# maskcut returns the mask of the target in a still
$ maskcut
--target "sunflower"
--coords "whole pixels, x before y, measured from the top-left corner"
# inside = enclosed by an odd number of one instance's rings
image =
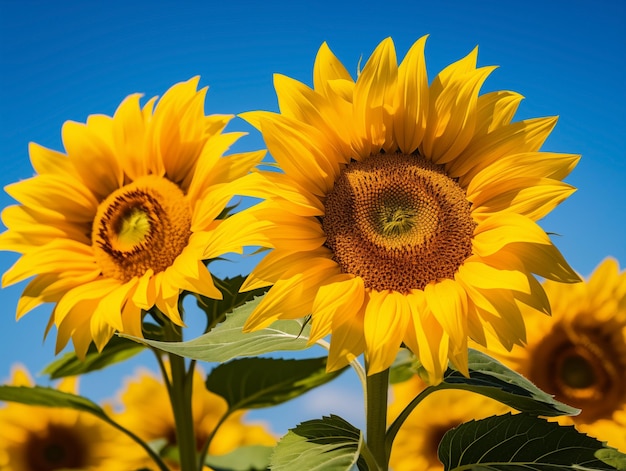
[[[441,390],[427,397],[407,419],[400,429],[393,443],[390,460],[390,468],[396,471],[443,471],[443,466],[438,457],[439,443],[447,431],[463,423],[509,412],[511,409],[496,400],[466,391],[458,390]],[[392,385],[393,402],[389,405],[389,416],[395,418],[426,386],[417,375],[406,381]]]
[[[230,228],[217,219],[230,199],[246,185],[244,176],[263,158],[265,151],[221,156],[243,133],[221,133],[232,116],[204,115],[205,89],[197,90],[198,77],[171,87],[158,102],[153,98],[140,108],[140,94],[129,95],[120,105],[113,116],[91,115],[86,123],[66,122],[61,130],[66,155],[31,143],[29,150],[36,177],[6,186],[6,191],[21,204],[8,207],[1,213],[8,230],[0,235],[0,249],[18,252],[21,256],[2,278],[3,287],[33,277],[24,290],[17,307],[17,319],[44,302],[55,303],[49,324],[58,327],[57,351],[61,350],[71,337],[78,356],[83,357],[92,340],[101,350],[116,329],[141,337],[141,312],[155,306],[175,324],[183,324],[178,308],[179,295],[183,289],[215,299],[221,296],[202,260],[240,249]],[[218,247],[210,242],[224,229],[231,236]]]
[[[71,470],[108,471],[114,469],[125,469],[117,459],[115,451],[119,446],[128,446],[134,442],[114,428],[89,414],[69,409],[38,407],[15,403],[11,403],[0,409],[0,471],[38,471]],[[11,384],[15,386],[32,386],[33,382],[26,370],[21,367],[14,367]],[[77,383],[75,378],[66,378],[59,384],[58,389],[67,392],[77,394]],[[125,458],[137,457],[146,452],[138,448]]]
[[[137,374],[120,394],[120,402],[125,410],[113,416],[115,420],[132,431],[147,443],[155,443],[167,447],[176,445],[176,427],[166,386],[149,372],[144,370]],[[221,425],[210,445],[208,453],[214,455],[226,454],[244,445],[263,445],[272,446],[276,444],[276,438],[260,423],[248,424],[243,421],[245,411],[238,411],[228,417]],[[194,371],[192,395],[192,413],[198,452],[212,433],[227,410],[226,401],[221,397],[207,390],[201,373],[197,367]],[[147,456],[141,466],[151,470],[157,469]],[[118,454],[122,456],[126,454],[125,449],[120,449]],[[138,462],[132,461],[135,466]]]
[[[547,313],[550,306],[534,274],[566,283],[579,280],[537,222],[575,190],[561,181],[579,161],[578,155],[538,152],[557,121],[554,117],[511,122],[522,96],[505,90],[479,95],[479,89],[494,67],[476,67],[477,50],[441,71],[428,87],[424,56],[425,36],[414,44],[398,67],[392,39],[380,42],[355,81],[324,43],[320,49],[314,67],[313,88],[279,74],[274,78],[280,113],[253,111],[242,116],[262,132],[268,150],[285,173],[266,172],[266,186],[273,196],[244,216],[250,242],[273,249],[252,272],[242,289],[273,285],[246,323],[245,330],[261,329],[277,319],[312,315],[311,343],[332,333],[328,367],[333,371],[365,351],[369,375],[390,367],[402,342],[413,350],[429,373],[431,383],[440,381],[449,359],[467,375],[467,337],[484,344],[492,336],[508,348],[524,342],[525,332],[520,303]]]
[[[608,441],[609,445],[626,452],[626,344],[626,272],[620,270],[616,260],[607,257],[595,270],[586,282],[573,285],[561,285],[547,280],[543,285],[552,305],[552,319],[529,312],[527,317],[528,341],[526,348],[515,348],[510,352],[500,352],[500,360],[518,371],[546,392],[555,395],[556,399],[583,410],[578,416],[558,418],[559,422],[566,424],[575,424],[578,429],[601,440]]]

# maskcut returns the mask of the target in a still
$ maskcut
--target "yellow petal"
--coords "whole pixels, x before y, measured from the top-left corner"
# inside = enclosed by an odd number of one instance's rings
[[[491,133],[477,138],[469,144],[462,154],[462,158],[457,159],[449,164],[445,169],[450,177],[459,177],[459,184],[466,189],[475,175],[495,162],[508,155],[538,151],[556,124],[558,118],[552,117],[531,119],[513,123],[495,130]]]
[[[323,216],[325,211],[322,199],[314,195],[298,184],[280,172],[256,172],[246,178],[253,180],[251,185],[256,185],[256,192],[250,190],[250,196],[261,198],[269,198],[280,199],[280,206],[284,208],[288,211],[299,216]]]
[[[229,252],[235,252],[240,253],[243,246],[258,246],[272,248],[275,244],[285,247],[284,242],[288,241],[290,248],[295,251],[303,251],[314,250],[322,246],[326,238],[323,232],[319,221],[313,218],[296,216],[285,211],[275,202],[268,202],[268,204],[260,204],[253,208],[236,214],[223,221],[210,235],[210,242],[204,252],[203,259],[214,258]]]
[[[323,281],[340,273],[339,268],[335,262],[326,258],[310,259],[310,268],[287,278],[279,279],[262,300],[243,326],[245,331],[257,330],[268,326],[277,319],[294,319],[306,316],[311,313],[312,305],[318,290]]]
[[[405,336],[405,341],[408,341],[409,346],[418,357],[423,366],[428,373],[429,383],[435,385],[441,382],[448,363],[448,355],[449,337],[435,317],[427,304],[425,293],[420,290],[414,290],[409,296],[409,304],[411,308],[413,322],[412,331],[410,327],[406,330],[410,335]]]
[[[23,206],[13,205],[5,208],[2,213],[2,221],[9,230],[0,235],[0,249],[9,250],[23,253],[32,250],[33,246],[41,246],[59,238],[67,238],[89,246],[92,241],[82,225],[69,223],[62,215],[57,213],[56,217],[49,213],[43,214],[35,209]]]
[[[143,337],[142,326],[142,310],[132,302],[129,301],[124,304],[122,311],[123,332],[138,337]]]
[[[154,271],[150,268],[140,277],[132,297],[132,302],[134,304],[142,309],[149,310],[154,304],[156,297],[156,280],[154,280]],[[162,273],[156,276],[163,277]]]
[[[474,232],[474,238],[472,242],[472,249],[475,254],[484,257],[494,254],[507,245],[517,242],[522,242],[547,245],[551,243],[549,237],[537,224],[527,217],[513,213],[499,213],[493,215],[482,221],[476,228]]]
[[[257,151],[233,154],[223,157],[216,162],[211,172],[212,181],[217,182],[230,182],[242,177],[252,170],[255,166],[259,165],[267,153],[266,149]]]
[[[92,193],[78,181],[56,175],[46,174],[6,186],[5,191],[15,199],[27,207],[35,208],[39,212],[52,218],[61,218],[73,223],[91,223],[96,213],[98,202]]]
[[[183,290],[189,291],[195,293],[214,299],[222,299],[222,293],[215,285],[212,277],[209,271],[203,262],[199,260],[197,254],[192,253],[186,257],[182,254],[166,272],[166,276],[171,284],[176,286]]]
[[[106,325],[115,330],[122,331],[124,327],[122,321],[122,310],[130,292],[134,289],[138,282],[137,278],[133,278],[128,282],[117,287],[98,302],[97,307],[93,310],[91,318],[91,328],[96,345],[100,350],[103,345],[96,338],[95,334]]]
[[[357,315],[347,321],[333,328],[330,345],[330,348],[326,368],[328,372],[339,370],[357,358],[365,350],[365,341],[363,333],[363,309]]]
[[[228,183],[214,179],[213,170],[224,153],[241,137],[246,133],[228,133],[212,137],[203,147],[199,156],[195,170],[193,173],[187,189],[187,196],[189,200],[193,202],[201,198],[206,189],[212,185],[218,183]]]
[[[577,190],[573,187],[565,183],[545,178],[530,178],[520,177],[491,184],[479,192],[467,197],[473,206],[472,214],[475,220],[480,220],[488,216],[508,211],[523,215],[535,221],[541,219]]]
[[[471,285],[480,289],[505,289],[517,291],[523,293],[530,294],[530,288],[527,277],[524,273],[517,270],[505,270],[497,269],[488,265],[482,261],[466,261],[458,270],[455,275],[455,279],[463,279],[465,285]]]
[[[274,85],[278,99],[280,110],[283,115],[308,124],[322,132],[326,141],[336,149],[336,153],[344,158],[345,163],[349,160],[348,150],[350,141],[345,122],[338,116],[336,111],[324,97],[300,82],[280,74],[274,74]]]
[[[29,144],[29,152],[31,163],[36,174],[42,175],[45,174],[51,174],[75,178],[79,176],[67,155],[44,147],[31,141]]]
[[[485,257],[485,261],[491,265],[497,267],[503,266],[509,269],[513,268],[522,270],[526,272],[532,273],[551,280],[567,283],[576,283],[580,281],[578,274],[571,268],[557,248],[551,243],[547,244],[537,243],[515,242],[505,246],[492,256]]]
[[[468,197],[482,190],[486,187],[496,182],[502,182],[521,177],[530,178],[547,178],[557,180],[562,180],[572,171],[580,159],[580,155],[540,152],[528,152],[504,156],[483,169],[472,178],[466,189]]]
[[[477,47],[470,54],[442,70],[433,81],[429,89],[429,111],[426,129],[420,150],[425,157],[434,161],[442,163],[452,160],[470,141],[474,131],[478,91],[482,83],[493,68],[476,69]]]
[[[92,340],[90,328],[88,323],[85,323],[77,328],[72,335],[72,342],[74,346],[74,350],[78,358],[82,361],[84,361],[87,352]],[[112,335],[113,331],[109,333]]]
[[[108,278],[101,278],[94,281],[77,286],[66,293],[58,303],[55,309],[55,322],[58,328],[64,321],[66,316],[76,307],[78,303],[97,303],[105,297],[121,286],[121,282],[117,280]],[[92,309],[86,312],[91,313],[96,308],[96,304],[94,304]],[[112,318],[118,315],[118,313],[108,313]],[[87,319],[91,318],[91,314],[83,315]]]
[[[149,152],[146,129],[146,120],[139,103],[141,96],[140,94],[133,94],[128,97],[118,106],[113,119],[113,140],[115,145],[115,149],[118,159],[126,174],[132,180],[148,174],[148,164]]]
[[[103,199],[111,193],[122,186],[124,179],[123,169],[113,147],[113,120],[109,117],[98,115],[91,115],[85,124],[69,121],[63,124],[62,135],[64,145],[69,157],[81,180],[94,194]]]
[[[450,339],[449,351],[455,355],[459,353],[467,350],[467,336],[468,332],[466,315],[467,309],[467,297],[466,293],[456,281],[446,279],[441,281],[431,283],[425,287],[424,291],[428,305],[433,315],[442,327]],[[454,364],[463,374],[467,375],[467,358],[465,358],[465,364]]]
[[[203,107],[205,91],[196,92],[199,78],[195,77],[185,82],[177,83],[168,90],[158,102],[148,128],[148,141],[151,157],[148,161],[148,171],[160,177],[167,173],[172,181],[181,181],[186,176],[181,167],[197,159],[201,147],[198,137],[202,135],[204,131],[202,124],[205,113],[197,114],[198,110]],[[191,126],[183,128],[182,123],[184,115],[190,107],[196,112],[192,118],[187,120]],[[195,99],[199,94],[199,100]]]
[[[428,91],[428,81],[424,53],[424,49],[427,36],[424,36],[417,41],[413,45],[398,68],[398,83],[396,89],[393,123],[395,139],[401,151],[405,154],[410,154],[420,145],[425,132],[429,104]]]
[[[328,82],[334,80],[340,79],[342,80],[353,81],[349,73],[343,65],[331,51],[326,42],[324,42],[318,52],[315,60],[313,77],[314,87],[317,92],[322,94],[328,96]]]
[[[23,255],[2,277],[2,283],[5,287],[23,280],[31,276],[46,273],[57,273],[61,271],[69,271],[75,273],[89,274],[95,271],[100,271],[93,257],[91,247],[66,239],[57,239],[41,247],[37,248],[31,252]]]
[[[312,308],[312,325],[309,340],[309,345],[330,333],[334,322],[337,327],[343,322],[357,315],[363,304],[365,292],[363,280],[359,277],[354,277],[346,274],[342,274],[328,280],[328,283],[320,287],[315,297]],[[333,320],[337,317],[337,321]]]
[[[318,146],[325,146],[325,139],[319,131],[306,124],[280,116],[270,120],[264,120],[261,129],[268,149],[285,173],[309,191],[319,196],[324,196],[330,191],[339,172],[339,163],[345,158],[327,145],[323,149]]]
[[[372,290],[367,304],[365,308],[364,327],[364,333],[366,345],[367,373],[371,375],[382,371],[390,367],[396,356],[411,319],[411,310],[404,294],[394,291],[377,292]]]
[[[57,302],[64,294],[77,286],[96,280],[100,275],[99,270],[95,270],[87,273],[75,273],[69,272],[42,274],[37,276],[28,283],[18,302],[16,313],[16,321],[33,309],[43,303],[53,302]]]
[[[359,155],[364,156],[377,153],[388,146],[393,142],[393,118],[392,113],[393,93],[398,74],[395,50],[392,39],[387,37],[377,47],[368,60],[357,80],[354,92],[354,114],[356,134],[356,141],[354,145]]]
[[[254,268],[240,289],[241,293],[270,285],[282,278],[286,278],[303,271],[310,267],[310,261],[319,258],[332,258],[332,253],[326,247],[321,247],[317,250],[311,251],[300,251],[296,252],[281,250],[275,250],[267,254]]]
[[[28,371],[23,365],[19,364],[14,364],[11,369],[11,386],[24,386],[29,387],[34,385],[34,381]]]
[[[521,101],[524,97],[517,93],[509,91],[496,91],[487,93],[478,97],[477,108],[477,116],[476,125],[474,133],[475,137],[487,134],[501,127],[509,124],[513,118]]]

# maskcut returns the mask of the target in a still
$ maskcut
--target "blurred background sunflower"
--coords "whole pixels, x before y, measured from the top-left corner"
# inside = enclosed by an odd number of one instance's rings
[[[0,471],[40,471],[73,470],[106,471],[138,468],[126,468],[127,463],[140,463],[145,452],[124,434],[90,414],[69,409],[27,406],[19,403],[4,403],[0,410]],[[10,386],[34,386],[33,382],[27,370],[18,364],[13,370]],[[58,390],[78,395],[77,378],[66,378],[59,383]],[[129,450],[123,458],[117,454],[119,447]]]
[[[484,396],[461,390],[443,390],[436,392],[425,398],[403,424],[395,438],[391,452],[390,467],[395,471],[443,471],[443,466],[438,457],[438,448],[441,440],[446,432],[464,422],[486,418],[493,415],[500,415],[512,410],[499,402]],[[391,403],[389,407],[390,424],[402,411],[427,385],[417,375],[408,380],[393,384],[391,390]]]
[[[114,420],[133,431],[139,438],[159,449],[166,457],[177,444],[174,418],[170,404],[167,390],[162,380],[146,369],[141,369],[131,378],[127,378],[125,388],[119,392],[117,404],[110,404],[118,412],[113,415]],[[247,445],[260,445],[275,446],[277,438],[264,423],[245,421],[245,411],[238,411],[229,416],[224,422],[219,424],[227,410],[227,405],[224,399],[206,389],[201,369],[197,367],[194,372],[192,391],[192,416],[196,442],[196,449],[200,453],[208,438],[212,436],[216,428],[220,424],[208,450],[208,455],[222,455]],[[137,445],[132,442],[117,447],[116,452],[118,456],[135,456]],[[130,460],[128,465],[158,471],[153,461],[148,456],[137,466],[137,460]],[[169,458],[166,463],[176,470],[176,462]]]
[[[543,390],[554,395],[557,400],[583,410],[578,416],[558,418],[561,424],[575,424],[579,430],[597,438],[622,451],[626,451],[626,364],[626,272],[620,270],[616,259],[606,258],[584,283],[566,285],[545,281],[544,286],[552,307],[552,318],[527,312],[528,343],[524,348],[516,347],[510,352],[496,352],[500,360],[523,375]]]

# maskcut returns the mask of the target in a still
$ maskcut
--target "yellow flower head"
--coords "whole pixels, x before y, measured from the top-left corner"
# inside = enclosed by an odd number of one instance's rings
[[[142,371],[128,383],[119,400],[125,409],[114,417],[116,421],[132,431],[147,443],[158,443],[162,440],[164,446],[176,446],[176,431],[174,418],[165,384],[147,371]],[[260,445],[275,446],[276,438],[261,424],[247,424],[243,422],[243,410],[233,414],[222,423],[208,450],[209,454],[218,455],[228,453],[241,446],[250,445]],[[223,398],[207,390],[201,373],[196,369],[194,373],[192,389],[192,411],[197,449],[199,452],[227,410],[227,404]],[[141,466],[156,470],[154,463],[147,457]],[[119,449],[119,455],[125,455],[126,451]]]
[[[0,236],[0,249],[21,253],[19,260],[3,275],[2,284],[6,286],[34,276],[23,292],[17,308],[18,319],[39,304],[47,302],[56,303],[50,321],[58,329],[57,350],[62,349],[71,337],[77,354],[83,356],[92,340],[100,350],[116,329],[141,337],[141,312],[155,306],[175,323],[183,325],[177,306],[180,292],[186,290],[214,298],[221,296],[202,260],[241,249],[231,231],[229,240],[218,237],[219,215],[233,195],[239,192],[245,183],[243,176],[262,159],[264,152],[245,153],[222,158],[222,154],[240,137],[241,133],[221,133],[232,116],[204,115],[205,89],[197,90],[198,77],[169,89],[156,104],[156,97],[140,108],[140,94],[131,95],[122,102],[113,116],[91,115],[86,123],[66,122],[61,131],[66,154],[30,144],[31,161],[37,175],[30,179],[7,186],[6,191],[21,204],[4,209],[1,217],[8,230]]]
[[[561,181],[575,166],[580,156],[538,151],[556,123],[556,117],[511,122],[522,96],[505,90],[479,95],[481,85],[494,67],[476,67],[477,51],[447,67],[428,85],[424,55],[425,36],[416,42],[398,66],[392,39],[381,41],[355,81],[325,44],[320,48],[314,67],[313,88],[278,74],[274,81],[281,113],[251,112],[242,116],[262,131],[268,149],[285,173],[267,173],[267,188],[276,195],[245,217],[256,244],[274,249],[254,270],[243,289],[274,285],[245,325],[248,330],[261,328],[280,318],[295,318],[312,314],[311,343],[332,332],[328,368],[337,369],[365,351],[369,375],[390,367],[402,342],[417,354],[433,382],[440,381],[449,359],[466,374],[468,336],[483,344],[493,335],[508,348],[525,340],[524,322],[518,304],[526,304],[547,313],[550,307],[534,274],[568,283],[579,280],[542,229],[535,223],[575,190]]]
[[[528,344],[526,348],[515,348],[509,353],[502,353],[500,359],[560,401],[583,410],[578,416],[558,418],[560,423],[576,425],[578,429],[601,440],[608,441],[609,445],[626,452],[626,272],[621,272],[615,259],[608,258],[598,266],[587,282],[573,285],[563,285],[548,281],[543,284],[552,306],[552,318],[529,313],[527,318],[528,334]]]
[[[444,390],[436,392],[424,399],[402,425],[394,441],[390,459],[390,467],[395,471],[443,471],[443,466],[438,457],[438,446],[445,433],[456,426],[471,420],[477,420],[510,412],[510,408],[493,399],[466,391],[458,390]],[[389,407],[389,415],[394,419],[426,386],[416,375],[410,380],[392,385],[393,401]]]
[[[119,446],[133,444],[127,436],[90,414],[68,409],[29,406],[16,403],[10,403],[0,409],[0,471],[35,471],[74,470],[107,471],[115,469],[124,469],[118,460],[115,452]],[[11,384],[15,386],[32,386],[32,381],[27,371],[21,367],[16,367],[13,372]],[[59,389],[66,392],[77,394],[76,380],[71,377],[60,382]],[[140,449],[134,451],[134,456],[145,452]]]

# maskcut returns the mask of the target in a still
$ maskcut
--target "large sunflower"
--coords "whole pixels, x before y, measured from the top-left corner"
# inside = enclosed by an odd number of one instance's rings
[[[556,123],[556,117],[510,122],[522,97],[506,90],[479,95],[479,88],[494,67],[476,67],[477,50],[443,70],[428,87],[423,38],[416,42],[398,67],[392,39],[382,41],[354,80],[325,44],[320,48],[314,67],[314,89],[281,74],[274,77],[281,114],[257,111],[242,115],[262,132],[269,151],[285,173],[267,173],[267,187],[277,195],[246,216],[250,242],[274,249],[251,273],[243,289],[274,284],[246,324],[248,331],[263,327],[280,318],[296,318],[312,314],[311,343],[332,332],[328,369],[337,369],[364,351],[370,375],[390,366],[402,341],[417,354],[434,382],[439,381],[449,358],[461,371],[467,372],[467,336],[483,343],[492,335],[508,348],[524,341],[525,333],[519,303],[549,313],[549,304],[534,274],[566,283],[579,280],[537,222],[575,190],[561,181],[574,167],[580,156],[538,151]]]
[[[15,403],[11,403],[0,409],[0,471],[35,471],[72,470],[107,471],[115,469],[126,469],[123,465],[127,460],[140,459],[146,452],[137,446],[129,449],[129,454],[124,457],[123,461],[118,461],[116,450],[122,446],[129,447],[134,444],[127,436],[90,414],[69,409],[38,407]],[[32,380],[26,370],[21,367],[16,367],[13,372],[11,384],[15,386],[32,386]],[[77,394],[77,382],[75,378],[65,378],[57,388],[66,392]]]
[[[8,230],[0,236],[0,248],[23,254],[1,279],[4,286],[35,276],[25,288],[17,307],[17,319],[44,301],[56,303],[49,322],[58,328],[57,351],[63,348],[71,337],[77,354],[83,356],[92,340],[100,350],[116,329],[141,337],[141,312],[155,306],[175,323],[183,325],[178,309],[179,295],[183,289],[217,299],[221,296],[202,260],[240,249],[235,236],[217,219],[229,200],[246,184],[243,176],[262,159],[264,152],[253,152],[222,157],[223,152],[240,137],[241,133],[221,133],[232,116],[203,114],[206,89],[197,90],[198,77],[170,88],[155,105],[156,97],[140,108],[140,94],[131,95],[121,103],[113,117],[92,115],[85,124],[67,121],[61,130],[67,155],[31,143],[30,158],[37,175],[30,179],[7,186],[6,191],[21,204],[4,209],[1,217]],[[212,243],[220,229],[230,234],[219,247]]]
[[[114,416],[115,420],[132,431],[144,441],[168,447],[176,445],[176,427],[173,414],[170,406],[168,393],[164,384],[148,372],[142,371],[129,381],[120,395],[120,401],[124,409]],[[212,441],[208,453],[214,455],[226,454],[244,445],[263,445],[272,446],[276,444],[276,439],[262,423],[245,423],[243,420],[245,411],[238,411],[226,419],[221,425]],[[227,405],[224,399],[206,389],[201,372],[196,369],[194,373],[192,391],[192,416],[198,452],[200,451],[208,437],[213,433],[220,420],[227,410]],[[129,460],[135,467],[158,470],[154,463],[147,457],[141,463]],[[125,456],[130,447],[118,448],[118,455]],[[135,456],[137,452],[132,452],[128,456]],[[138,446],[133,445],[133,450]],[[174,463],[168,464],[175,467]]]
[[[528,345],[524,348],[515,348],[509,353],[503,353],[500,359],[559,400],[582,410],[578,416],[558,418],[559,422],[566,424],[575,424],[578,429],[606,442],[626,453],[626,272],[620,272],[617,262],[609,257],[598,266],[587,282],[574,285],[563,285],[548,281],[543,284],[552,305],[552,319],[529,312],[527,317],[528,335]]]
[[[404,422],[393,443],[390,460],[390,468],[396,471],[443,471],[443,466],[438,457],[438,448],[441,440],[446,432],[463,423],[505,413],[512,411],[507,406],[493,399],[466,391],[458,390],[442,390],[428,396]],[[389,405],[389,415],[393,420],[426,386],[416,375],[409,380],[392,385],[393,402]]]

